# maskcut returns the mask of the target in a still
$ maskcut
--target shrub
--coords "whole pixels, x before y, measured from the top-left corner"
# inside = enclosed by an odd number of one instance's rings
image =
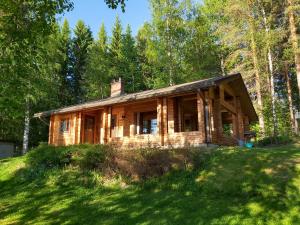
[[[69,146],[63,146],[57,147],[45,144],[42,144],[29,152],[27,156],[27,162],[30,167],[43,171],[42,168],[50,168],[61,167],[69,165],[85,170],[96,170],[100,171],[107,176],[116,176],[114,175],[132,178],[136,180],[146,179],[152,177],[158,177],[172,170],[198,168],[205,162],[206,162],[212,151],[206,150],[201,150],[196,148],[182,149],[164,149],[152,148],[131,150],[118,150],[106,145],[90,145],[86,144]]]
[[[275,137],[266,137],[258,141],[257,141],[256,145],[260,147],[269,146],[267,145],[272,145],[276,144],[277,145],[281,145],[288,144],[293,142],[292,138],[288,136],[279,136]]]
[[[71,159],[71,156],[72,148],[61,147],[57,147],[45,144],[40,144],[39,146],[34,149],[31,150],[27,155],[27,161],[28,165],[34,168],[39,167],[51,168],[55,167],[59,167],[70,163]]]
[[[101,167],[106,159],[106,154],[108,151],[109,147],[104,145],[89,145],[85,144],[81,145],[65,146],[60,146],[58,147],[50,145],[44,144],[40,144],[37,148],[33,149],[28,153],[27,158],[27,164],[33,168],[40,167],[51,168],[56,167],[60,167],[71,164],[75,166],[79,166],[83,169],[96,169]]]

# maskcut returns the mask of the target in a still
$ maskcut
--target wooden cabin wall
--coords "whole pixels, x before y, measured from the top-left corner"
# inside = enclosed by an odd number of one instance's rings
[[[167,146],[171,147],[198,146],[205,144],[206,142],[223,145],[236,145],[238,139],[243,140],[244,136],[244,131],[249,129],[249,120],[246,113],[242,111],[240,99],[231,89],[229,85],[225,85],[218,87],[213,87],[203,91],[199,91],[189,95],[197,102],[197,113],[198,119],[197,123],[198,131],[182,132],[182,121],[180,121],[180,108],[181,96],[162,97],[151,101],[139,102],[127,104],[108,106],[94,112],[96,116],[95,136],[94,143],[108,144],[112,144],[118,147],[127,148],[154,147]],[[49,134],[49,144],[60,145],[67,145],[83,143],[82,136],[82,131],[84,124],[84,112],[78,112],[65,114],[52,115],[50,119]],[[137,134],[139,129],[137,122],[139,113],[150,112],[157,111],[157,134]],[[225,109],[232,113],[233,129],[233,136],[224,136],[223,129],[221,111]],[[60,120],[68,118],[70,122],[70,128],[68,132],[60,133]],[[116,118],[115,124],[117,126],[112,130],[112,117]],[[205,119],[205,105],[208,113],[208,119]],[[229,101],[225,101],[225,91],[228,97]],[[229,92],[234,98],[230,100]]]
[[[78,129],[80,126],[80,113],[67,113],[69,114],[64,114],[52,115],[50,120],[49,133],[49,141],[48,139],[49,144],[52,144],[57,146],[60,145],[67,145],[78,144],[79,142]],[[66,132],[60,132],[60,121],[64,119],[70,120],[69,121],[69,130]]]

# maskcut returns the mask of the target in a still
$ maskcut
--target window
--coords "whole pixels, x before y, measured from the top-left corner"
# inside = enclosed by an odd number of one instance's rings
[[[112,115],[111,120],[111,137],[118,137],[118,126],[117,122],[118,124],[117,118],[118,120],[117,115]]]
[[[198,131],[198,117],[197,100],[196,95],[190,95],[183,97],[179,97],[175,99],[174,110],[174,128],[175,132],[187,132]]]
[[[157,132],[157,113],[155,112],[144,112],[140,114],[141,134],[156,134]]]
[[[226,136],[232,136],[233,132],[233,127],[232,114],[230,112],[224,111],[222,112],[221,113],[222,122],[223,134]]]
[[[60,133],[68,132],[69,130],[69,124],[70,126],[69,121],[69,119],[64,119],[60,121]]]

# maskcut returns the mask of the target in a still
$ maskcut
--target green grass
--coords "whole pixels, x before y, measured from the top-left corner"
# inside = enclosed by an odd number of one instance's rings
[[[25,166],[25,157],[0,160],[0,224],[120,224],[235,224],[300,224],[300,144],[270,148],[259,148],[251,150],[236,148],[226,148],[215,150],[200,169],[176,171],[167,174],[159,178],[154,178],[142,183],[136,183],[126,184],[120,179],[107,180],[95,172],[84,172],[74,168],[55,169],[38,171],[31,170]]]

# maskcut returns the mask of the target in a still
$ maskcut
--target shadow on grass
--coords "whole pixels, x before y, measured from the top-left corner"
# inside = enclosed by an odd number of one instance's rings
[[[13,178],[0,182],[1,199],[0,212],[0,220],[2,224],[10,223],[19,224],[33,224],[37,223],[46,224],[259,224],[300,224],[300,195],[299,191],[300,183],[300,152],[298,146],[292,146],[279,148],[246,150],[235,148],[214,151],[209,160],[196,170],[175,171],[162,177],[149,180],[143,183],[133,184],[123,188],[119,185],[103,186],[95,184],[93,176],[88,173],[73,171],[54,170],[42,173],[37,178],[29,179],[22,179],[29,169],[19,170]]]

